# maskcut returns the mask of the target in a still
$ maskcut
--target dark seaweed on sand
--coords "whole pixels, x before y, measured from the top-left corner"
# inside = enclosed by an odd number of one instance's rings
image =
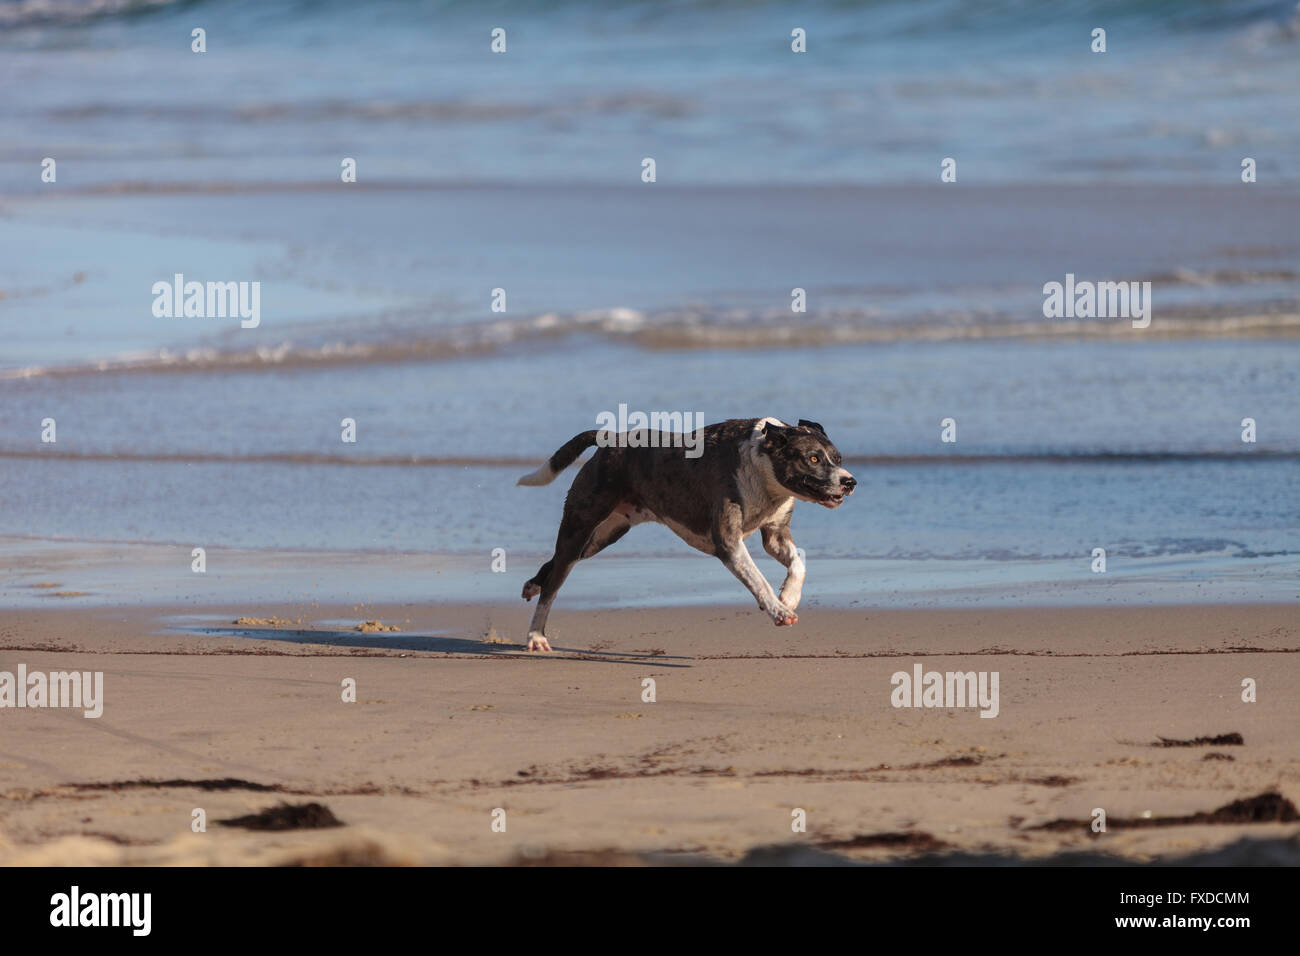
[[[324,804],[314,803],[294,804],[283,803],[254,814],[215,822],[224,826],[239,827],[252,830],[275,831],[337,827],[344,826]]]

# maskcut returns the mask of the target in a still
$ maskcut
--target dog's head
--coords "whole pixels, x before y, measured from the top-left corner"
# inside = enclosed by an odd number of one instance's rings
[[[819,424],[801,419],[797,426],[784,426],[770,422],[764,423],[761,449],[771,460],[773,475],[782,487],[801,500],[817,503],[832,509],[842,504],[844,498],[853,492],[857,480],[841,465],[841,455]]]

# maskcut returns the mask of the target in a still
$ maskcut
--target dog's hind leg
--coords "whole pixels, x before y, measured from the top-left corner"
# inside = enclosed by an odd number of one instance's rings
[[[554,564],[553,558],[543,564],[535,576],[524,584],[522,591],[522,596],[523,600],[528,601],[541,592],[543,584],[549,575],[550,571]]]
[[[616,512],[607,517],[593,532],[579,559],[590,558],[618,540],[632,527],[632,522],[623,515]],[[554,558],[544,563],[534,577],[523,585],[522,597],[525,601],[529,601],[543,590],[543,586],[554,566]]]
[[[591,536],[592,530],[586,527],[570,525],[567,515],[559,534],[554,556],[542,570],[546,572],[545,578],[534,578],[540,596],[529,626],[527,651],[551,651],[545,629],[550,610],[559,589],[582,554]]]
[[[540,595],[529,628],[527,650],[547,651],[551,649],[545,633],[547,618],[558,591],[577,562],[596,553],[622,536],[631,525],[625,515],[614,513],[620,499],[616,492],[596,488],[595,473],[587,471],[593,463],[589,462],[580,472],[567,498],[553,556],[524,587],[523,596],[529,600],[535,593]]]
[[[633,525],[626,515],[617,511],[610,515],[595,529],[581,555],[581,559],[586,559],[594,556],[623,537]]]

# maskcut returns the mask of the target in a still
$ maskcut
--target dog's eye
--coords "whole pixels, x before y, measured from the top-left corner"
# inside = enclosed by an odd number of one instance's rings
[[[812,455],[809,459],[810,462],[814,464],[818,463],[819,459],[818,455]]]

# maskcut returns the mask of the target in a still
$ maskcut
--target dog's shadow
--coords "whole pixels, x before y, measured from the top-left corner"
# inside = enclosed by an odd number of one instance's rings
[[[529,653],[519,643],[466,638],[451,635],[386,632],[363,633],[351,630],[291,628],[230,625],[226,626],[184,626],[171,629],[206,636],[229,637],[338,648],[509,657],[538,660],[575,660],[629,664],[653,661],[664,667],[689,667],[684,663],[668,663],[689,659],[650,651],[615,652],[607,650],[568,648],[556,645],[552,654]]]

